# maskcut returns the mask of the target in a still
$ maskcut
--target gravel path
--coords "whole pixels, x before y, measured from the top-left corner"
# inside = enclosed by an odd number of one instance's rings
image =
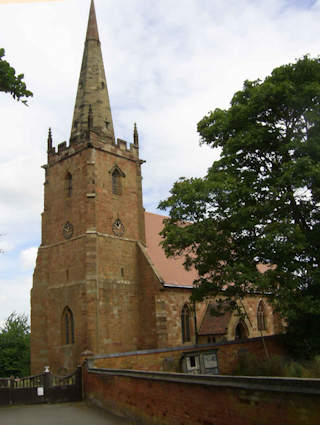
[[[118,417],[108,413],[99,408],[89,407],[83,402],[79,402],[75,403],[51,404],[28,405],[24,406],[0,407],[0,425],[129,425],[130,423],[128,419]]]

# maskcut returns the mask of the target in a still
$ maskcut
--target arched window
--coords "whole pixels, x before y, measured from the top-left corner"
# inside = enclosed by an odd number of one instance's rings
[[[62,315],[62,343],[63,345],[72,344],[74,343],[74,321],[73,314],[70,308],[69,307],[65,307],[65,308]]]
[[[183,342],[187,342],[190,341],[191,338],[190,333],[190,310],[187,304],[185,304],[182,310],[181,315],[181,320],[182,336],[182,340]]]
[[[258,330],[263,331],[261,330],[266,330],[266,324],[265,311],[264,304],[262,300],[260,300],[257,310],[257,322]]]
[[[117,195],[121,195],[122,191],[121,178],[122,177],[120,171],[116,168],[112,173],[112,193]]]
[[[73,196],[72,195],[72,174],[69,172],[68,172],[65,179],[65,187],[66,195],[69,197]]]
[[[244,339],[248,338],[248,329],[244,321],[242,320],[240,320],[235,329],[235,339]]]

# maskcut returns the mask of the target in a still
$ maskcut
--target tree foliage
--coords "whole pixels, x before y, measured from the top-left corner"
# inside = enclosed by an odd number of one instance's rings
[[[28,322],[28,318],[23,314],[19,315],[16,313],[12,313],[6,320],[2,329],[0,329],[0,377],[19,376],[28,376],[30,373],[30,328]]]
[[[320,315],[319,289],[320,279],[319,261],[320,257],[320,58],[312,59],[306,56],[293,63],[276,68],[264,81],[245,81],[242,90],[234,94],[229,110],[217,109],[205,116],[198,124],[201,142],[222,150],[220,159],[212,164],[204,178],[181,179],[173,185],[170,198],[160,203],[160,208],[169,209],[170,215],[162,232],[164,239],[163,245],[167,255],[186,255],[185,267],[196,267],[199,275],[193,295],[193,299],[201,299],[208,295],[226,297],[231,300],[258,293],[269,297],[275,306],[289,322],[305,314]],[[258,271],[262,264],[264,273]]]
[[[11,94],[14,99],[19,100],[27,106],[27,100],[23,98],[25,98],[34,96],[31,91],[27,90],[25,82],[23,81],[24,75],[22,74],[16,75],[15,69],[6,61],[2,58],[5,56],[5,50],[2,48],[0,48],[0,91],[6,92]]]

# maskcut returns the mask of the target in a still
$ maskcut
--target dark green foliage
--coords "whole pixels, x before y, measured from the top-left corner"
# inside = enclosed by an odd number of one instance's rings
[[[250,353],[245,353],[239,356],[238,365],[236,369],[233,373],[234,375],[251,376],[285,376],[285,367],[286,361],[283,357],[277,356],[273,356],[269,358],[265,359],[259,359],[254,355]]]
[[[305,314],[298,315],[296,319],[289,319],[284,342],[288,351],[295,359],[307,359],[311,358],[320,352],[320,336],[319,332],[320,314],[303,313]]]
[[[18,376],[21,377],[30,375],[30,329],[26,315],[19,315],[15,313],[12,313],[5,322],[4,326],[0,331],[0,377]]]
[[[221,150],[220,160],[214,162],[205,178],[181,179],[173,185],[170,198],[160,203],[160,208],[171,210],[162,233],[164,240],[163,245],[167,255],[186,255],[185,267],[196,267],[199,275],[193,295],[193,299],[200,300],[207,296],[223,296],[232,301],[240,299],[248,294],[260,294],[269,298],[275,307],[288,321],[298,320],[306,314],[320,314],[319,290],[320,278],[319,264],[320,258],[320,59],[302,58],[295,63],[278,67],[263,81],[245,81],[243,89],[235,94],[228,110],[215,109],[199,122],[198,127],[202,142]],[[260,273],[257,268],[258,264],[264,265],[266,272]]]
[[[27,90],[26,85],[23,81],[24,75],[22,74],[16,75],[15,68],[11,67],[9,63],[2,58],[5,56],[5,50],[2,48],[0,48],[0,91],[6,92],[11,94],[15,100],[19,100],[27,106],[27,100],[23,98],[33,97],[32,91]]]
[[[239,357],[238,366],[233,373],[234,375],[247,376],[263,376],[286,377],[309,378],[320,378],[320,355],[309,361],[297,362],[282,356],[275,356],[265,359],[259,359],[255,356],[249,353],[245,353]]]

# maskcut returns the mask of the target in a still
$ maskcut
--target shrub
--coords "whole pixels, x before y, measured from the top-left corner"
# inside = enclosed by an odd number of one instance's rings
[[[250,353],[243,353],[239,358],[238,366],[232,374],[240,376],[268,376],[287,377],[310,378],[320,378],[320,356],[316,356],[312,361],[302,361],[298,362],[282,356],[273,356],[262,360]]]

